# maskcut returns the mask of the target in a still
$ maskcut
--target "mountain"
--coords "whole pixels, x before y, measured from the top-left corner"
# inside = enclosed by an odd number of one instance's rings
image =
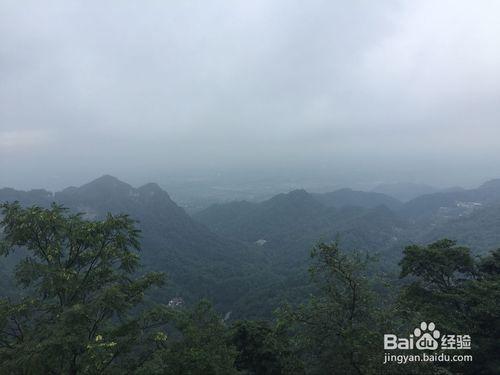
[[[155,296],[165,302],[175,296],[182,296],[187,302],[206,297],[214,301],[216,305],[222,309],[231,309],[237,314],[238,299],[248,291],[251,285],[270,278],[266,273],[266,260],[260,248],[250,246],[238,240],[228,240],[212,232],[205,226],[193,220],[157,184],[151,183],[135,188],[111,176],[104,176],[80,187],[70,187],[54,194],[40,191],[21,192],[10,189],[0,189],[0,201],[18,200],[23,204],[38,204],[46,206],[52,201],[62,204],[75,212],[84,212],[86,217],[90,219],[102,218],[109,212],[116,214],[125,213],[138,222],[138,226],[142,232],[142,250],[141,259],[145,269],[166,272],[168,276],[168,286],[165,292]]]
[[[399,183],[389,183],[381,184],[372,189],[372,192],[380,193],[394,197],[400,201],[405,202],[415,198],[419,196],[427,194],[431,194],[440,191],[436,188],[428,185],[423,184],[411,183]]]
[[[214,205],[194,215],[195,219],[206,225],[216,233],[229,238],[237,238],[252,243],[262,240],[266,242],[262,245],[284,261],[297,259],[294,255],[300,254],[304,255],[313,244],[319,240],[334,240],[338,237],[343,244],[373,251],[392,243],[406,225],[405,221],[399,218],[393,211],[383,206],[369,208],[349,205],[337,207],[333,207],[322,202],[324,195],[311,194],[303,190],[296,190],[286,194],[280,194],[266,201],[260,203],[238,202]]]
[[[277,306],[285,300],[292,303],[302,302],[302,297],[311,293],[308,271],[311,247],[319,241],[339,241],[344,249],[355,249],[372,253],[383,252],[391,259],[392,264],[396,264],[399,258],[388,250],[397,249],[401,255],[402,244],[407,244],[405,236],[408,223],[384,205],[371,208],[350,206],[340,207],[333,207],[323,204],[315,195],[302,190],[296,190],[285,194],[279,194],[265,201],[258,203],[242,201],[214,205],[194,215],[195,219],[207,226],[216,233],[227,238],[240,239],[250,244],[258,244],[269,256],[270,268],[279,282],[269,283],[266,289],[256,289],[245,298],[247,305],[252,306],[256,301],[265,300],[270,304]]]
[[[26,206],[36,205],[40,205],[47,208],[54,199],[53,193],[46,190],[40,189],[36,189],[28,191],[21,191],[10,188],[0,188],[0,202],[9,202],[18,201]]]
[[[84,212],[87,219],[100,219],[107,213],[126,213],[136,220],[142,232],[142,261],[145,270],[165,271],[169,276],[167,289],[155,291],[152,297],[161,302],[168,302],[171,298],[179,296],[189,302],[205,297],[213,301],[216,307],[223,312],[231,311],[233,317],[269,317],[272,310],[285,300],[292,303],[299,303],[311,292],[307,270],[309,265],[309,251],[316,242],[338,240],[343,249],[355,249],[372,253],[380,253],[381,267],[390,272],[400,259],[402,248],[411,243],[428,243],[444,237],[455,239],[480,253],[500,245],[500,180],[489,181],[474,190],[454,189],[421,196],[404,203],[384,194],[345,189],[323,194],[311,194],[304,190],[296,190],[276,195],[262,202],[238,201],[213,205],[191,216],[175,203],[166,191],[156,184],[150,183],[136,188],[111,176],[103,176],[81,187],[70,187],[54,194],[44,190],[19,191],[6,188],[0,190],[0,201],[18,200],[25,205],[37,204],[47,206],[53,201],[63,204],[75,212]],[[0,263],[0,291],[15,291],[10,280],[4,276],[13,268],[12,259],[1,258]]]
[[[500,179],[489,181],[475,189],[457,190],[424,195],[416,198],[404,204],[399,212],[407,217],[411,217],[415,219],[428,219],[433,217],[435,219],[448,219],[470,214],[474,211],[484,206],[493,204],[500,203]]]
[[[483,254],[492,249],[500,248],[500,204],[492,204],[473,211],[469,214],[450,219],[439,223],[431,227],[427,232],[423,232],[417,240],[417,242],[424,243],[429,243],[442,238],[449,238],[455,240],[462,245],[471,247],[477,254]]]
[[[296,190],[289,193],[277,195],[268,200],[261,203],[251,203],[245,201],[214,205],[194,215],[195,219],[211,228],[214,232],[227,237],[241,239],[248,242],[254,242],[264,238],[267,242],[272,238],[276,241],[281,241],[288,238],[293,232],[298,233],[304,232],[310,224],[314,222],[325,213],[328,209],[303,190]]]
[[[374,208],[382,205],[394,210],[400,208],[402,204],[400,201],[388,195],[382,193],[358,191],[346,188],[332,192],[319,194],[317,193],[312,195],[320,202],[327,206],[336,207],[345,207],[349,206],[369,208]]]

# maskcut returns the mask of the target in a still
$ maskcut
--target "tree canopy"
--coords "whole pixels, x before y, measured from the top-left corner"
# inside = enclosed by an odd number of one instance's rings
[[[300,305],[283,304],[270,320],[241,320],[234,322],[222,318],[205,299],[193,305],[155,303],[147,297],[165,282],[161,273],[142,272],[139,261],[140,235],[133,220],[126,215],[107,215],[103,220],[89,220],[56,204],[47,208],[33,207],[23,208],[17,203],[2,204],[0,255],[7,256],[15,251],[20,260],[14,271],[16,281],[23,291],[19,296],[0,300],[0,371],[9,374],[189,374],[193,375],[260,374],[284,375],[289,374],[439,374],[446,373],[485,374],[499,373],[500,302],[500,250],[496,250],[483,257],[473,257],[469,249],[446,238],[426,246],[412,245],[404,248],[399,281],[378,274],[373,266],[375,259],[366,253],[342,249],[337,242],[317,244],[313,249],[310,269],[311,293]],[[400,365],[383,365],[382,336],[390,331],[404,336],[421,321],[435,321],[443,333],[466,333],[472,337],[473,363],[420,363],[411,367]]]

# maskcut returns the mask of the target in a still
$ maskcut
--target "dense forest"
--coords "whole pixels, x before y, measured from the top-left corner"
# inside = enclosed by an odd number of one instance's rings
[[[212,206],[190,217],[154,183],[136,189],[108,175],[79,188],[70,188],[55,194],[43,191],[22,192],[9,189],[0,189],[2,204],[0,281],[3,297],[0,307],[0,373],[13,374],[124,374],[411,374],[492,374],[500,372],[500,361],[495,357],[500,348],[500,251],[495,249],[500,242],[496,227],[500,189],[496,180],[473,190],[432,194],[404,203],[383,194],[343,190],[326,194],[311,194],[302,190],[279,195],[264,202],[235,202]],[[471,348],[458,353],[473,355],[473,362],[426,362],[406,364],[384,363],[384,334],[406,337],[422,322],[434,322],[442,335],[466,334],[471,336]]]

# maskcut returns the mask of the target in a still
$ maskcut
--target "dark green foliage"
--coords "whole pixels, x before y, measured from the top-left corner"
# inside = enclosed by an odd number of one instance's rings
[[[154,353],[140,368],[136,373],[147,375],[163,374],[176,375],[180,374],[201,375],[224,375],[237,373],[234,364],[237,353],[235,349],[226,338],[226,327],[219,315],[214,312],[208,302],[202,300],[192,311],[178,312],[172,322],[176,330],[171,338],[163,334],[159,334],[156,339],[158,349]]]
[[[192,221],[155,184],[136,189],[107,177],[105,183],[66,190],[63,198],[75,207],[97,207],[99,199],[103,207],[91,217],[73,214],[59,206],[22,208],[19,204],[3,204],[1,253],[19,261],[15,269],[15,279],[22,292],[0,302],[0,373],[169,374],[313,374],[448,373],[482,374],[499,373],[500,301],[500,249],[480,258],[474,258],[469,249],[446,239],[425,246],[413,245],[405,248],[401,262],[401,280],[391,279],[374,264],[372,257],[357,251],[343,252],[337,243],[321,243],[312,250],[311,284],[304,271],[308,264],[301,254],[313,236],[332,238],[341,232],[343,244],[361,244],[361,250],[381,249],[389,243],[401,253],[391,236],[413,230],[386,208],[327,208],[302,190],[279,196],[261,204],[238,204],[229,215],[221,215],[219,223],[235,218],[229,227],[242,229],[246,240],[263,237],[270,241],[261,248],[248,247],[231,252],[225,241]],[[473,363],[424,364],[411,366],[383,365],[382,334],[392,332],[405,337],[420,321],[434,321],[442,333],[471,334]],[[275,320],[239,321],[230,326],[204,301],[192,308],[155,306],[149,296],[158,301],[169,301],[169,294],[154,287],[162,284],[161,274],[145,273],[139,269],[139,232],[129,216],[102,214],[107,208],[128,210],[139,216],[148,249],[146,257],[150,269],[175,269],[176,283],[175,292],[194,291],[187,296],[207,296],[219,300],[218,307],[237,315],[261,315],[286,299],[292,303],[278,310]],[[152,249],[163,241],[168,243],[157,252]],[[205,233],[208,239],[206,250],[202,246]],[[486,209],[473,213],[470,217],[490,211]],[[8,271],[9,262],[0,265]],[[4,289],[9,281],[1,280]]]
[[[4,233],[2,248],[3,256],[21,247],[27,251],[27,255],[16,267],[15,276],[18,283],[29,290],[30,296],[15,302],[3,300],[0,305],[0,361],[5,372],[38,374],[45,373],[100,373],[106,370],[112,372],[118,362],[125,359],[135,346],[140,344],[151,315],[138,313],[133,316],[128,313],[143,300],[144,292],[152,286],[162,284],[161,274],[149,273],[137,278],[132,275],[138,266],[138,233],[131,219],[124,215],[116,216],[108,215],[105,220],[91,222],[83,220],[81,215],[69,215],[62,207],[54,205],[49,209],[34,207],[24,209],[16,203],[2,205],[4,218],[1,223]]]
[[[401,277],[412,275],[419,277],[429,288],[435,286],[443,290],[451,288],[465,278],[469,278],[473,276],[474,272],[474,262],[471,256],[469,248],[455,246],[457,242],[446,239],[444,239],[425,247],[414,245],[406,247],[403,253],[403,258],[400,263],[401,267]]]
[[[135,272],[138,268],[139,233],[132,220],[125,215],[114,216],[110,214],[103,221],[87,221],[79,214],[70,214],[62,207],[54,204],[48,209],[36,207],[24,208],[16,203],[2,205],[4,218],[1,223],[4,234],[1,250],[3,256],[23,248],[27,254],[16,267],[16,280],[27,292],[28,297],[16,301],[0,300],[0,372],[12,374],[127,374],[231,374],[236,372],[234,365],[236,351],[228,342],[224,323],[207,302],[201,302],[194,310],[142,305],[145,291],[153,286],[162,284],[162,275],[153,273],[137,276]]]
[[[382,313],[374,304],[374,295],[367,278],[367,264],[370,260],[367,256],[354,252],[347,254],[340,250],[337,243],[327,244],[322,243],[313,248],[312,255],[314,262],[311,268],[311,276],[318,288],[318,293],[310,298],[309,302],[296,310],[286,308],[280,312],[282,321],[287,322],[301,341],[299,347],[310,374],[356,374],[375,373],[380,370],[382,354],[380,340],[385,325],[382,319]]]
[[[411,277],[413,282],[404,289],[401,296],[401,302],[407,321],[432,320],[443,332],[451,334],[469,334],[472,338],[472,353],[474,360],[472,364],[449,363],[448,367],[452,370],[470,374],[492,374],[500,372],[500,362],[498,355],[500,348],[500,250],[493,251],[486,257],[475,260],[470,254],[469,249],[456,246],[454,241],[442,240],[427,246],[410,246],[405,249],[402,264],[401,277]]]
[[[247,321],[236,322],[231,330],[231,341],[235,346],[239,353],[236,360],[235,367],[247,374],[272,375],[291,374],[300,374],[304,372],[303,365],[293,351],[292,338],[287,334],[285,326],[281,325],[271,326],[270,322],[262,321]]]

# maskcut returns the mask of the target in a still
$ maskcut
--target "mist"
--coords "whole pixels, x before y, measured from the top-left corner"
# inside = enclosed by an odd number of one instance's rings
[[[495,41],[500,32],[498,1],[360,1],[344,2],[322,1],[108,1],[5,1],[0,6],[0,187],[60,189],[65,186],[81,184],[103,174],[113,174],[134,184],[208,178],[263,180],[324,181],[335,185],[358,186],[390,181],[424,182],[441,186],[473,186],[489,178],[500,177],[500,121],[500,45]]]

